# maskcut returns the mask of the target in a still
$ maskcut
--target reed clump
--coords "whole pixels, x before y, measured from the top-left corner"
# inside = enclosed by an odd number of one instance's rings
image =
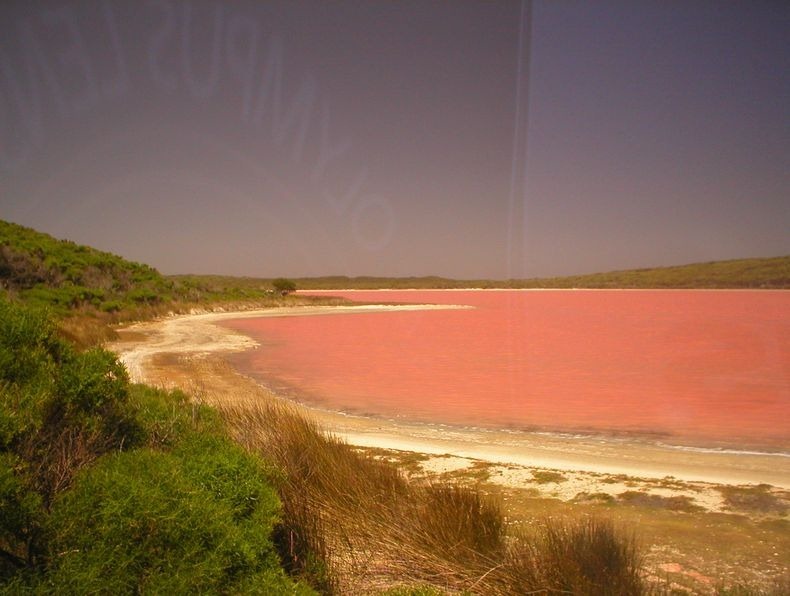
[[[263,456],[280,470],[279,490],[284,515],[276,539],[287,569],[324,593],[374,593],[400,586],[408,593],[412,586],[417,593],[517,594],[537,591],[582,593],[643,594],[641,561],[633,540],[621,534],[608,522],[589,520],[570,522],[547,521],[530,533],[509,533],[500,504],[476,489],[451,483],[410,481],[390,463],[368,457],[318,427],[291,406],[278,402],[250,402],[216,403],[234,438],[248,449]]]

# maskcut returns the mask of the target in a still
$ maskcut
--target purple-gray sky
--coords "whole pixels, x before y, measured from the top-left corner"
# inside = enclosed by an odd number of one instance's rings
[[[163,0],[115,2],[3,2],[0,6],[0,217],[153,265],[166,273],[195,272],[246,275],[439,275],[467,278],[529,277],[790,253],[790,59],[790,3],[750,1],[567,2],[188,2]]]

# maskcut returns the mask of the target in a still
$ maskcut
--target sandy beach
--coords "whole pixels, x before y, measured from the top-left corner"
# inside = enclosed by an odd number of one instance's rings
[[[534,469],[560,472],[564,481],[540,483],[535,487],[547,496],[569,500],[581,493],[618,495],[631,487],[662,496],[686,495],[697,505],[713,511],[723,508],[721,496],[714,485],[768,484],[780,490],[790,490],[790,459],[784,455],[677,447],[628,438],[563,435],[464,428],[358,416],[302,406],[305,412],[331,432],[355,446],[423,454],[421,466],[426,473],[442,474],[485,464],[488,469],[488,481],[515,487],[528,485],[535,479]],[[208,399],[229,399],[255,391],[264,399],[279,399],[271,391],[232,369],[221,356],[256,348],[256,341],[216,324],[223,320],[254,317],[307,316],[460,307],[427,305],[367,306],[296,307],[236,312],[198,313],[131,325],[118,331],[121,339],[109,347],[119,354],[134,381],[202,393]]]

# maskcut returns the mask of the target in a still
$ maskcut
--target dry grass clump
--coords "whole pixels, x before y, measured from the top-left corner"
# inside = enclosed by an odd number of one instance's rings
[[[454,593],[513,594],[541,590],[548,592],[602,593],[633,594],[641,593],[640,564],[632,541],[621,537],[610,524],[593,521],[569,523],[547,522],[531,535],[509,536],[500,506],[475,489],[448,483],[408,481],[393,465],[361,453],[324,431],[290,407],[279,403],[234,403],[216,404],[237,441],[275,463],[282,473],[279,490],[284,510],[283,522],[277,533],[277,541],[287,569],[325,593],[371,593],[397,586],[419,586],[429,594],[435,589]]]
[[[576,524],[549,524],[542,529],[541,554],[545,559],[541,567],[546,574],[552,588],[575,594],[622,595],[642,594],[643,589],[640,573],[640,559],[634,540],[621,537],[610,522],[588,519]]]

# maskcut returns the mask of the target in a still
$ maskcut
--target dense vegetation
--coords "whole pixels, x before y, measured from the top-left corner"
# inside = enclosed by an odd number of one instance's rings
[[[175,285],[149,266],[127,261],[117,256],[67,241],[57,240],[48,235],[8,222],[0,221],[0,280],[6,289],[16,293],[28,303],[46,305],[60,312],[82,307],[92,307],[105,312],[112,312],[135,305],[157,303],[171,298]]]
[[[253,283],[215,283],[213,276],[184,276],[167,278],[148,265],[131,262],[112,254],[50,236],[22,226],[0,220],[0,286],[30,304],[47,306],[60,315],[76,310],[97,311],[107,313],[140,313],[157,305],[200,304],[222,301],[254,300],[273,297],[274,291],[283,289],[270,282],[257,280]]]
[[[272,535],[281,515],[273,470],[229,439],[219,418],[210,409],[190,403],[185,395],[130,385],[125,371],[112,354],[99,348],[79,353],[57,335],[54,327],[42,314],[1,299],[0,304],[0,511],[0,591],[5,593],[186,592],[311,592],[287,578],[281,567]]]

